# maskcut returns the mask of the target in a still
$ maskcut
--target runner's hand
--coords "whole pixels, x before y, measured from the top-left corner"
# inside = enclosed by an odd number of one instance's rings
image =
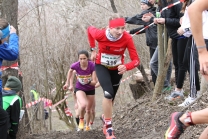
[[[119,65],[118,68],[118,72],[119,70],[118,74],[124,74],[126,70],[126,66],[124,65]]]
[[[96,56],[97,54],[95,50],[91,52],[91,59],[94,63],[95,62]]]
[[[199,52],[199,57],[200,67],[200,71],[202,75],[208,75],[208,52],[205,48],[203,51],[198,50]]]
[[[63,86],[63,90],[67,90],[68,88],[68,84],[67,83]]]
[[[84,84],[88,84],[89,82],[90,81],[86,78],[83,79]]]
[[[69,88],[69,91],[73,92],[73,86],[69,86],[68,90]]]

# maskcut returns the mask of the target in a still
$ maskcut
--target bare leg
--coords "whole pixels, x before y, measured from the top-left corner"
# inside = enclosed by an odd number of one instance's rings
[[[206,128],[205,129],[200,136],[199,139],[208,139],[208,127]]]
[[[208,108],[198,111],[192,112],[191,116],[192,118],[192,122],[195,124],[204,124],[208,123]],[[186,119],[186,116],[187,118],[186,114],[183,114],[179,119],[185,126],[189,126],[187,123],[186,124],[184,120]]]
[[[86,109],[86,125],[89,126],[90,120],[92,113],[92,109],[94,102],[95,95],[87,95],[87,99],[88,101]]]
[[[78,106],[79,110],[80,118],[84,118],[85,110],[86,107],[88,102],[87,103],[87,98],[85,92],[84,92],[80,90],[76,92],[77,102],[78,100],[79,108]]]
[[[92,124],[94,122],[95,114],[95,109],[96,103],[94,98],[94,103],[93,104],[91,114],[92,112],[91,116],[90,121]]]
[[[111,119],[112,117],[112,100],[111,99],[103,98],[103,100],[102,105],[105,118],[106,119]]]

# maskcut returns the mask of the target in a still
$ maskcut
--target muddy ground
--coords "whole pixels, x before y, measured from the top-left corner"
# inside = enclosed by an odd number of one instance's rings
[[[168,93],[159,95],[158,99],[155,103],[151,103],[151,99],[152,95],[151,93],[147,93],[143,96],[137,100],[127,104],[118,109],[114,109],[113,120],[113,125],[117,139],[163,139],[166,130],[169,124],[169,117],[172,112],[179,111],[191,111],[203,109],[207,107],[207,94],[204,93],[202,97],[194,103],[191,107],[187,108],[181,108],[176,106],[184,100],[180,100],[173,102],[169,102],[163,98],[168,95]],[[94,128],[92,131],[82,132],[70,131],[72,132],[64,131],[53,131],[48,133],[36,134],[25,136],[21,138],[28,139],[106,139],[102,132],[102,124],[99,118],[99,114],[97,114],[95,121]],[[191,127],[187,128],[184,134],[179,139],[197,139],[202,131],[207,125],[198,125]]]

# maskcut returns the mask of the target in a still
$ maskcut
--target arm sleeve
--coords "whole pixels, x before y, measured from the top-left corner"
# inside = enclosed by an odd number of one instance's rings
[[[153,23],[154,22],[154,18],[156,17],[151,17],[150,21],[148,22]]]
[[[140,60],[138,55],[134,44],[132,38],[131,38],[128,43],[127,46],[128,51],[130,56],[131,62],[130,62],[126,64],[125,65],[128,71],[129,70],[130,70],[136,67],[140,64]]]
[[[17,59],[18,58],[19,50],[19,41],[18,37],[15,33],[11,33],[13,34],[10,34],[9,40],[9,44],[7,43],[3,43],[0,47],[0,58],[6,60],[12,61]]]
[[[179,4],[174,6],[173,9],[175,11],[176,15],[178,18],[166,18],[165,20],[165,24],[173,26],[180,26],[180,18],[184,15],[180,12],[181,10],[182,4],[181,3]]]
[[[10,113],[10,118],[11,128],[9,130],[9,134],[11,138],[12,139],[16,139],[16,135],[18,131],[19,118],[20,114],[20,103],[18,98],[11,107],[10,105],[11,110]]]
[[[142,19],[144,13],[140,14],[138,14],[132,17],[125,17],[125,19],[126,23],[131,24],[141,25],[145,25],[145,23]]]
[[[78,62],[76,62],[72,64],[71,63],[70,69],[75,70],[76,70],[76,64]]]
[[[143,28],[145,27],[138,27],[138,28],[130,30],[129,34],[130,32],[130,34],[134,34]],[[139,34],[144,33],[145,33],[145,30],[144,30],[139,33]],[[137,35],[138,35],[138,34],[137,33]]]
[[[89,28],[88,26],[87,32],[88,36],[88,40],[91,48],[94,48],[95,46],[95,40],[98,40],[102,38],[103,36],[102,30],[100,30],[92,26],[90,26]]]

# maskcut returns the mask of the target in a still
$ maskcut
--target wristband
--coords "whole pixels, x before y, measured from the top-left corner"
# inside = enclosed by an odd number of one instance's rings
[[[208,48],[206,46],[196,46],[197,50],[198,49]]]
[[[191,30],[189,28],[185,28],[184,31],[187,32]]]
[[[91,52],[95,50],[95,47],[91,48],[90,47]]]

